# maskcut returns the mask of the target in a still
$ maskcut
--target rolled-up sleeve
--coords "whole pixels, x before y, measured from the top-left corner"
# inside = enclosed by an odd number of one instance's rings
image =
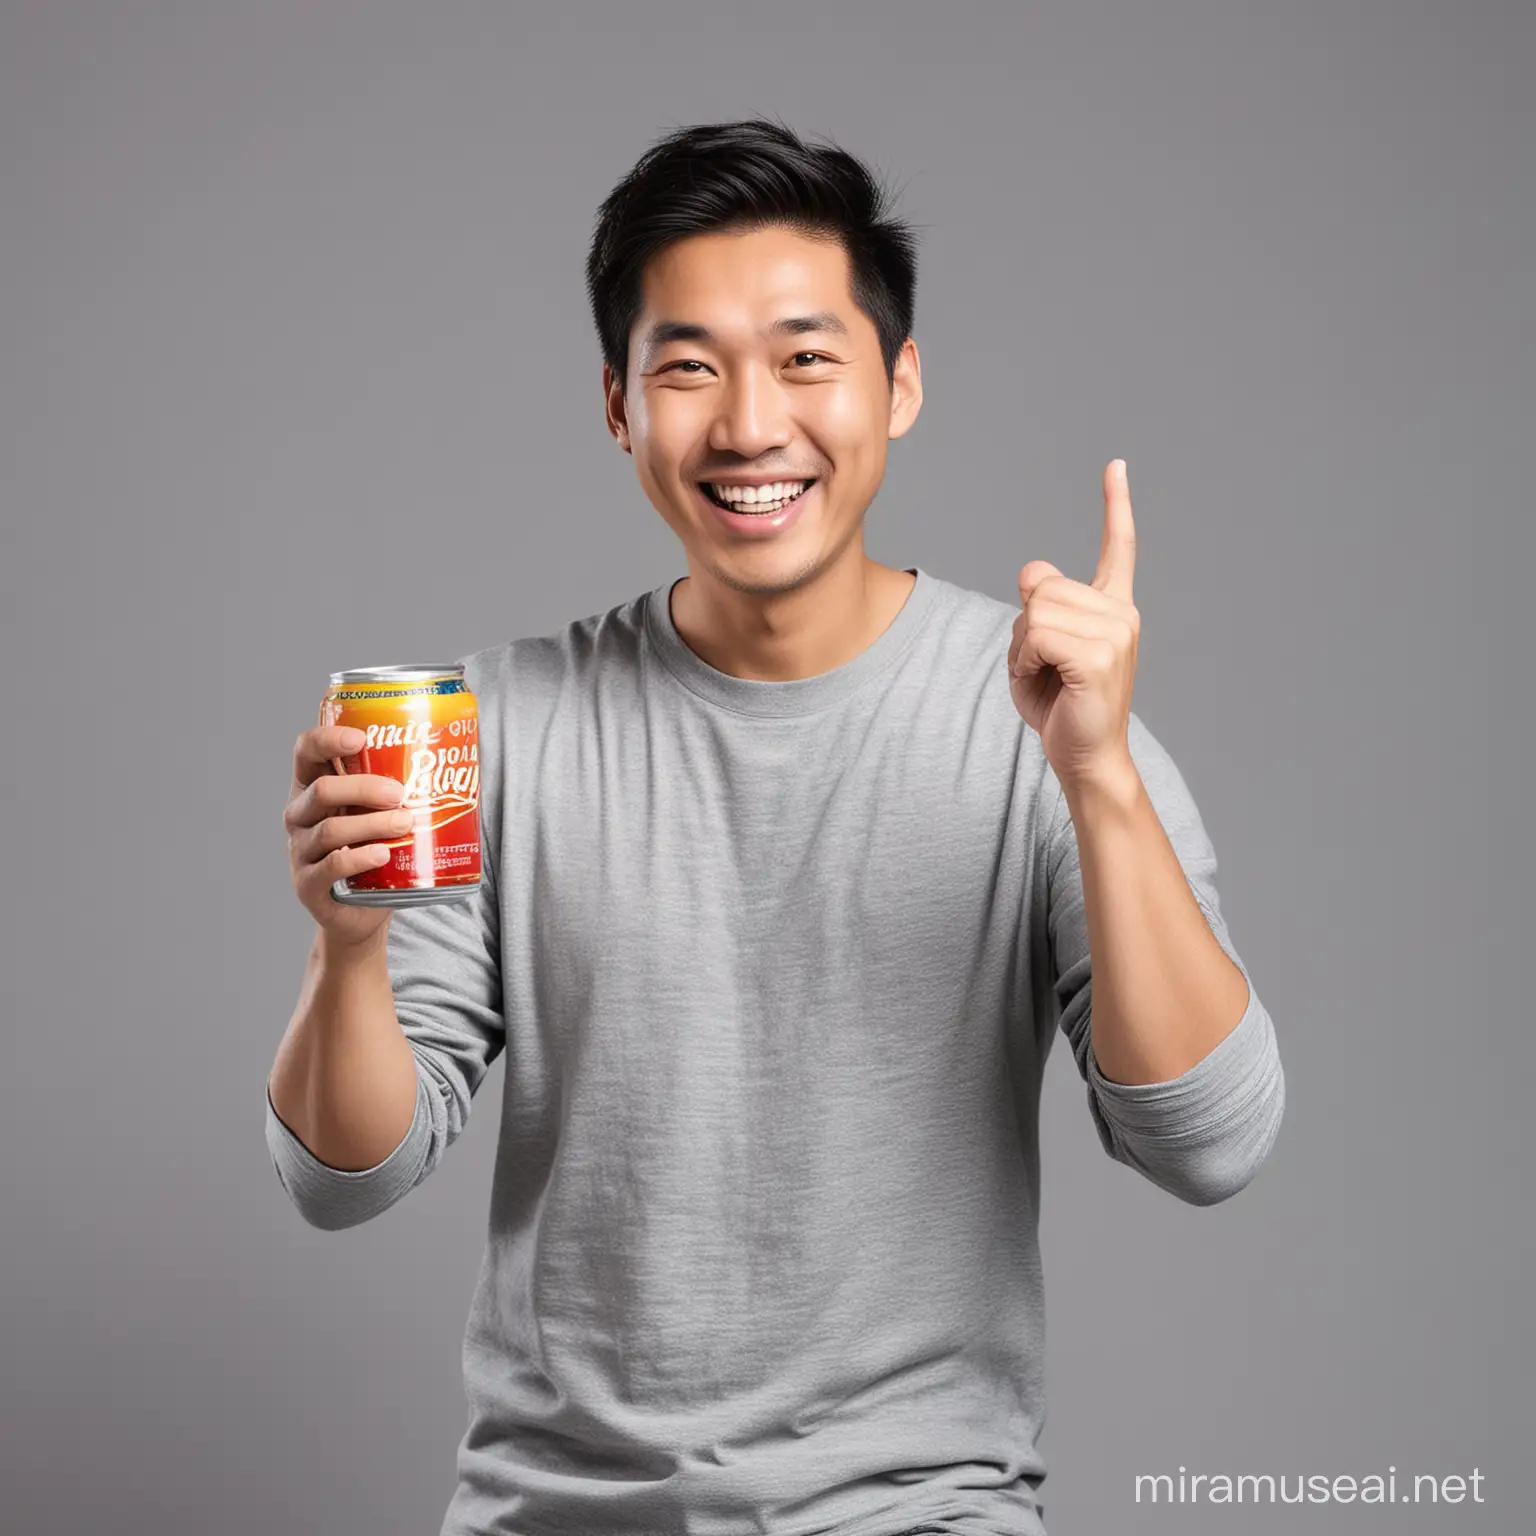
[[[1276,1142],[1284,1110],[1284,1077],[1273,1023],[1231,938],[1216,888],[1217,858],[1192,797],[1172,758],[1133,711],[1128,734],[1132,757],[1209,928],[1250,985],[1246,1007],[1236,1026],[1196,1064],[1169,1081],[1130,1085],[1113,1082],[1100,1073],[1091,1038],[1092,982],[1090,950],[1076,834],[1054,774],[1047,768],[1047,780],[1059,798],[1050,825],[1047,854],[1048,916],[1054,996],[1061,1024],[1086,1085],[1090,1114],[1108,1155],[1140,1171],[1152,1182],[1190,1204],[1211,1205],[1227,1198],[1250,1183]]]
[[[376,1166],[365,1170],[340,1170],[319,1160],[279,1117],[267,1092],[266,1141],[278,1177],[294,1206],[309,1224],[323,1230],[337,1230],[367,1221],[398,1201],[425,1176],[430,1139],[427,1087],[418,1062],[417,1098],[414,1121],[398,1147]]]
[[[500,779],[498,759],[482,748],[480,789],[483,878],[479,891],[466,899],[395,909],[391,918],[385,947],[396,1016],[416,1058],[417,1096],[413,1122],[397,1147],[373,1169],[343,1171],[320,1161],[279,1117],[266,1091],[266,1143],[280,1183],[306,1222],[320,1229],[336,1230],[360,1224],[382,1213],[427,1178],[466,1126],[474,1096],[489,1069],[505,1047],[499,906],[491,832],[498,822],[492,804]],[[466,678],[480,703],[482,744],[495,739],[495,730],[486,728],[497,703],[477,686],[475,656],[466,662]]]

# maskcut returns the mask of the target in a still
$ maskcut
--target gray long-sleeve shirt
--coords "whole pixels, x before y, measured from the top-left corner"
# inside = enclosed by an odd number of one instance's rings
[[[739,679],[711,668],[677,634],[667,585],[546,637],[515,639],[464,658],[481,710],[484,889],[474,901],[396,910],[386,946],[397,1014],[417,1058],[416,1118],[398,1148],[373,1170],[341,1172],[318,1162],[267,1105],[266,1137],[281,1183],[307,1221],[329,1231],[375,1218],[428,1176],[465,1125],[473,1096],[498,1055],[507,1058],[488,1239],[465,1338],[469,1419],[443,1535],[892,1536],[909,1531],[1042,1536],[1043,1300],[1038,1242],[1040,1077],[1058,1022],[1070,1042],[1104,1149],[1183,1201],[1214,1203],[1249,1182],[1276,1139],[1285,1091],[1272,1023],[1253,989],[1235,1030],[1178,1079],[1128,1087],[1101,1077],[1092,1049],[1090,956],[1076,840],[1058,781],[1010,698],[1005,662],[1016,608],[920,571],[905,607],[871,647],[833,672],[780,683]],[[1215,854],[1180,771],[1134,713],[1131,753],[1212,931],[1247,977],[1218,906]]]

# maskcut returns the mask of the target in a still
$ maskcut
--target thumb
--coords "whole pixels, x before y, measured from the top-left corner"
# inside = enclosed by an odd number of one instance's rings
[[[1025,565],[1019,572],[1019,586],[1021,607],[1027,603],[1035,587],[1048,576],[1059,576],[1064,574],[1050,562],[1043,560],[1033,560]]]

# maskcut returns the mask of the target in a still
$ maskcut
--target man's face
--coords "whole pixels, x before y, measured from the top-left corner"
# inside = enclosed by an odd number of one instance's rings
[[[851,298],[848,258],[841,245],[773,227],[747,233],[713,233],[685,238],[650,260],[643,275],[641,312],[630,337],[628,388],[621,393],[611,369],[603,367],[609,429],[632,456],[645,493],[683,543],[691,565],[737,591],[784,591],[812,579],[852,545],[883,477],[888,441],[907,431],[922,402],[916,344],[907,339],[889,386],[874,325]],[[708,487],[722,487],[740,510],[717,506]],[[779,511],[771,508],[808,480],[812,483]],[[758,487],[750,504],[740,499],[746,486]]]

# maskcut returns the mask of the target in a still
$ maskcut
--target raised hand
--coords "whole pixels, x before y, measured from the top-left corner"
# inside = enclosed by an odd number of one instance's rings
[[[1022,718],[1040,735],[1047,760],[1064,786],[1093,780],[1097,776],[1123,776],[1131,761],[1128,736],[1140,624],[1133,598],[1135,535],[1125,461],[1113,460],[1104,474],[1105,517],[1098,567],[1091,583],[1076,582],[1045,560],[1031,560],[1018,573],[1022,612],[1014,623],[1008,661],[1012,698]]]

